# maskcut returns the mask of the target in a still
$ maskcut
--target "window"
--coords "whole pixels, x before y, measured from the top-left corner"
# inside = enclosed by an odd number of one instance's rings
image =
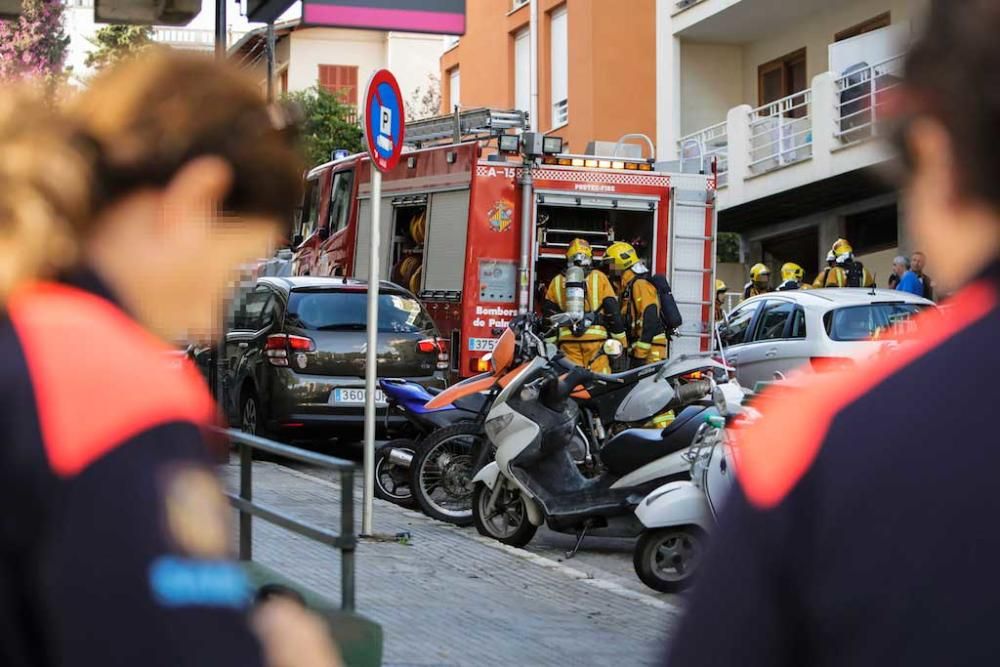
[[[523,111],[528,111],[530,106],[530,54],[529,29],[524,29],[514,35],[514,89],[515,93],[514,108]]]
[[[754,341],[761,341],[776,340],[785,338],[785,329],[795,310],[795,306],[792,302],[780,301],[767,301],[761,316],[760,321]]]
[[[238,330],[257,331],[264,328],[264,313],[272,294],[265,288],[258,288],[247,295],[245,300],[237,309],[234,320],[233,328]],[[268,317],[274,317],[272,312]]]
[[[754,315],[762,302],[758,301],[738,307],[738,308],[731,313],[727,324],[720,327],[720,335],[724,347],[741,344],[745,342],[746,334],[753,320]]]
[[[869,32],[889,26],[891,22],[891,12],[887,12],[839,32],[835,34],[834,41],[837,42],[852,38],[860,35]]]
[[[802,91],[807,88],[806,64],[806,51],[805,48],[759,66],[758,71],[758,87],[759,105],[765,105],[775,101]],[[791,117],[801,117],[806,111],[805,107],[798,107],[787,114]]]
[[[796,307],[793,317],[793,320],[789,332],[788,338],[795,339],[806,339],[806,330],[805,311],[800,307]]]
[[[459,68],[453,68],[449,73],[449,110],[453,110],[455,106],[461,106],[460,89],[460,75]]]
[[[568,120],[568,24],[566,7],[564,6],[550,13],[551,81],[552,127],[556,128],[566,124]]]
[[[307,181],[306,190],[304,197],[304,207],[301,216],[301,233],[303,238],[307,238],[312,234],[315,229],[318,216],[321,188],[318,179],[314,178]]]
[[[367,295],[366,291],[294,290],[290,295],[286,323],[290,326],[311,330],[340,331],[365,331],[367,327]],[[416,299],[400,294],[380,294],[378,309],[378,332],[403,333],[417,333],[434,330],[434,322]]]
[[[332,189],[330,210],[328,222],[328,231],[333,234],[346,228],[352,200],[354,171],[350,169],[335,173]]]
[[[530,0],[511,0],[511,11],[515,10],[519,8],[528,4]]]
[[[343,103],[356,106],[358,102],[358,68],[354,66],[330,65],[319,65],[319,86],[338,97]]]
[[[907,320],[924,308],[922,305],[901,303],[878,303],[840,308],[824,314],[824,326],[830,338],[837,341],[865,341],[878,332],[893,329],[905,330]]]

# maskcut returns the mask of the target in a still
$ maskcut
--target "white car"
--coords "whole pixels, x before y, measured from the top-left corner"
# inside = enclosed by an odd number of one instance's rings
[[[885,343],[871,338],[875,333],[892,335],[907,327],[906,323],[912,315],[935,304],[931,301],[902,291],[858,288],[824,288],[773,292],[753,297],[739,304],[719,326],[719,337],[722,343],[726,362],[735,368],[738,380],[745,387],[753,388],[757,382],[774,380],[776,371],[784,375],[795,369],[812,372],[844,367],[877,353]]]

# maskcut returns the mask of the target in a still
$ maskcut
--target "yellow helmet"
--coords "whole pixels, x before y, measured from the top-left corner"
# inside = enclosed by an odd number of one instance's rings
[[[841,260],[846,259],[853,254],[853,248],[846,239],[840,238],[833,244],[832,251],[837,260]]]
[[[616,242],[607,248],[605,256],[611,263],[611,268],[620,272],[627,270],[640,261],[636,251],[632,245],[624,242]]]
[[[576,238],[570,244],[566,253],[567,263],[571,265],[576,264],[587,266],[591,265],[593,253],[590,245],[585,239]]]
[[[757,263],[750,268],[750,276],[752,282],[767,282],[770,277],[770,270],[764,263]]]
[[[727,291],[727,286],[724,281],[720,279],[716,279],[715,283],[716,289],[716,293],[723,292]]]
[[[804,274],[804,269],[796,263],[788,262],[781,267],[781,277],[782,281],[794,280],[800,282],[803,280]]]

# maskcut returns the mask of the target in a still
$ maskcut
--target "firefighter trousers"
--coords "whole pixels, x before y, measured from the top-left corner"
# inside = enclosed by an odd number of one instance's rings
[[[664,334],[655,335],[651,343],[636,342],[633,346],[632,353],[633,367],[649,364],[666,359],[668,354],[667,347],[667,340]]]
[[[567,359],[578,365],[587,367],[596,373],[607,374],[611,372],[611,368],[609,358],[603,351],[604,340],[568,340],[564,339],[559,341],[558,346]]]

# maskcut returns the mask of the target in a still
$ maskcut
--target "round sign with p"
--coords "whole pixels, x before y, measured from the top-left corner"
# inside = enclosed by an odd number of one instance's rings
[[[393,169],[398,163],[404,141],[405,125],[405,116],[402,98],[398,84],[394,76],[386,69],[375,71],[370,80],[366,91],[364,110],[364,130],[369,154],[375,167],[383,172]]]

